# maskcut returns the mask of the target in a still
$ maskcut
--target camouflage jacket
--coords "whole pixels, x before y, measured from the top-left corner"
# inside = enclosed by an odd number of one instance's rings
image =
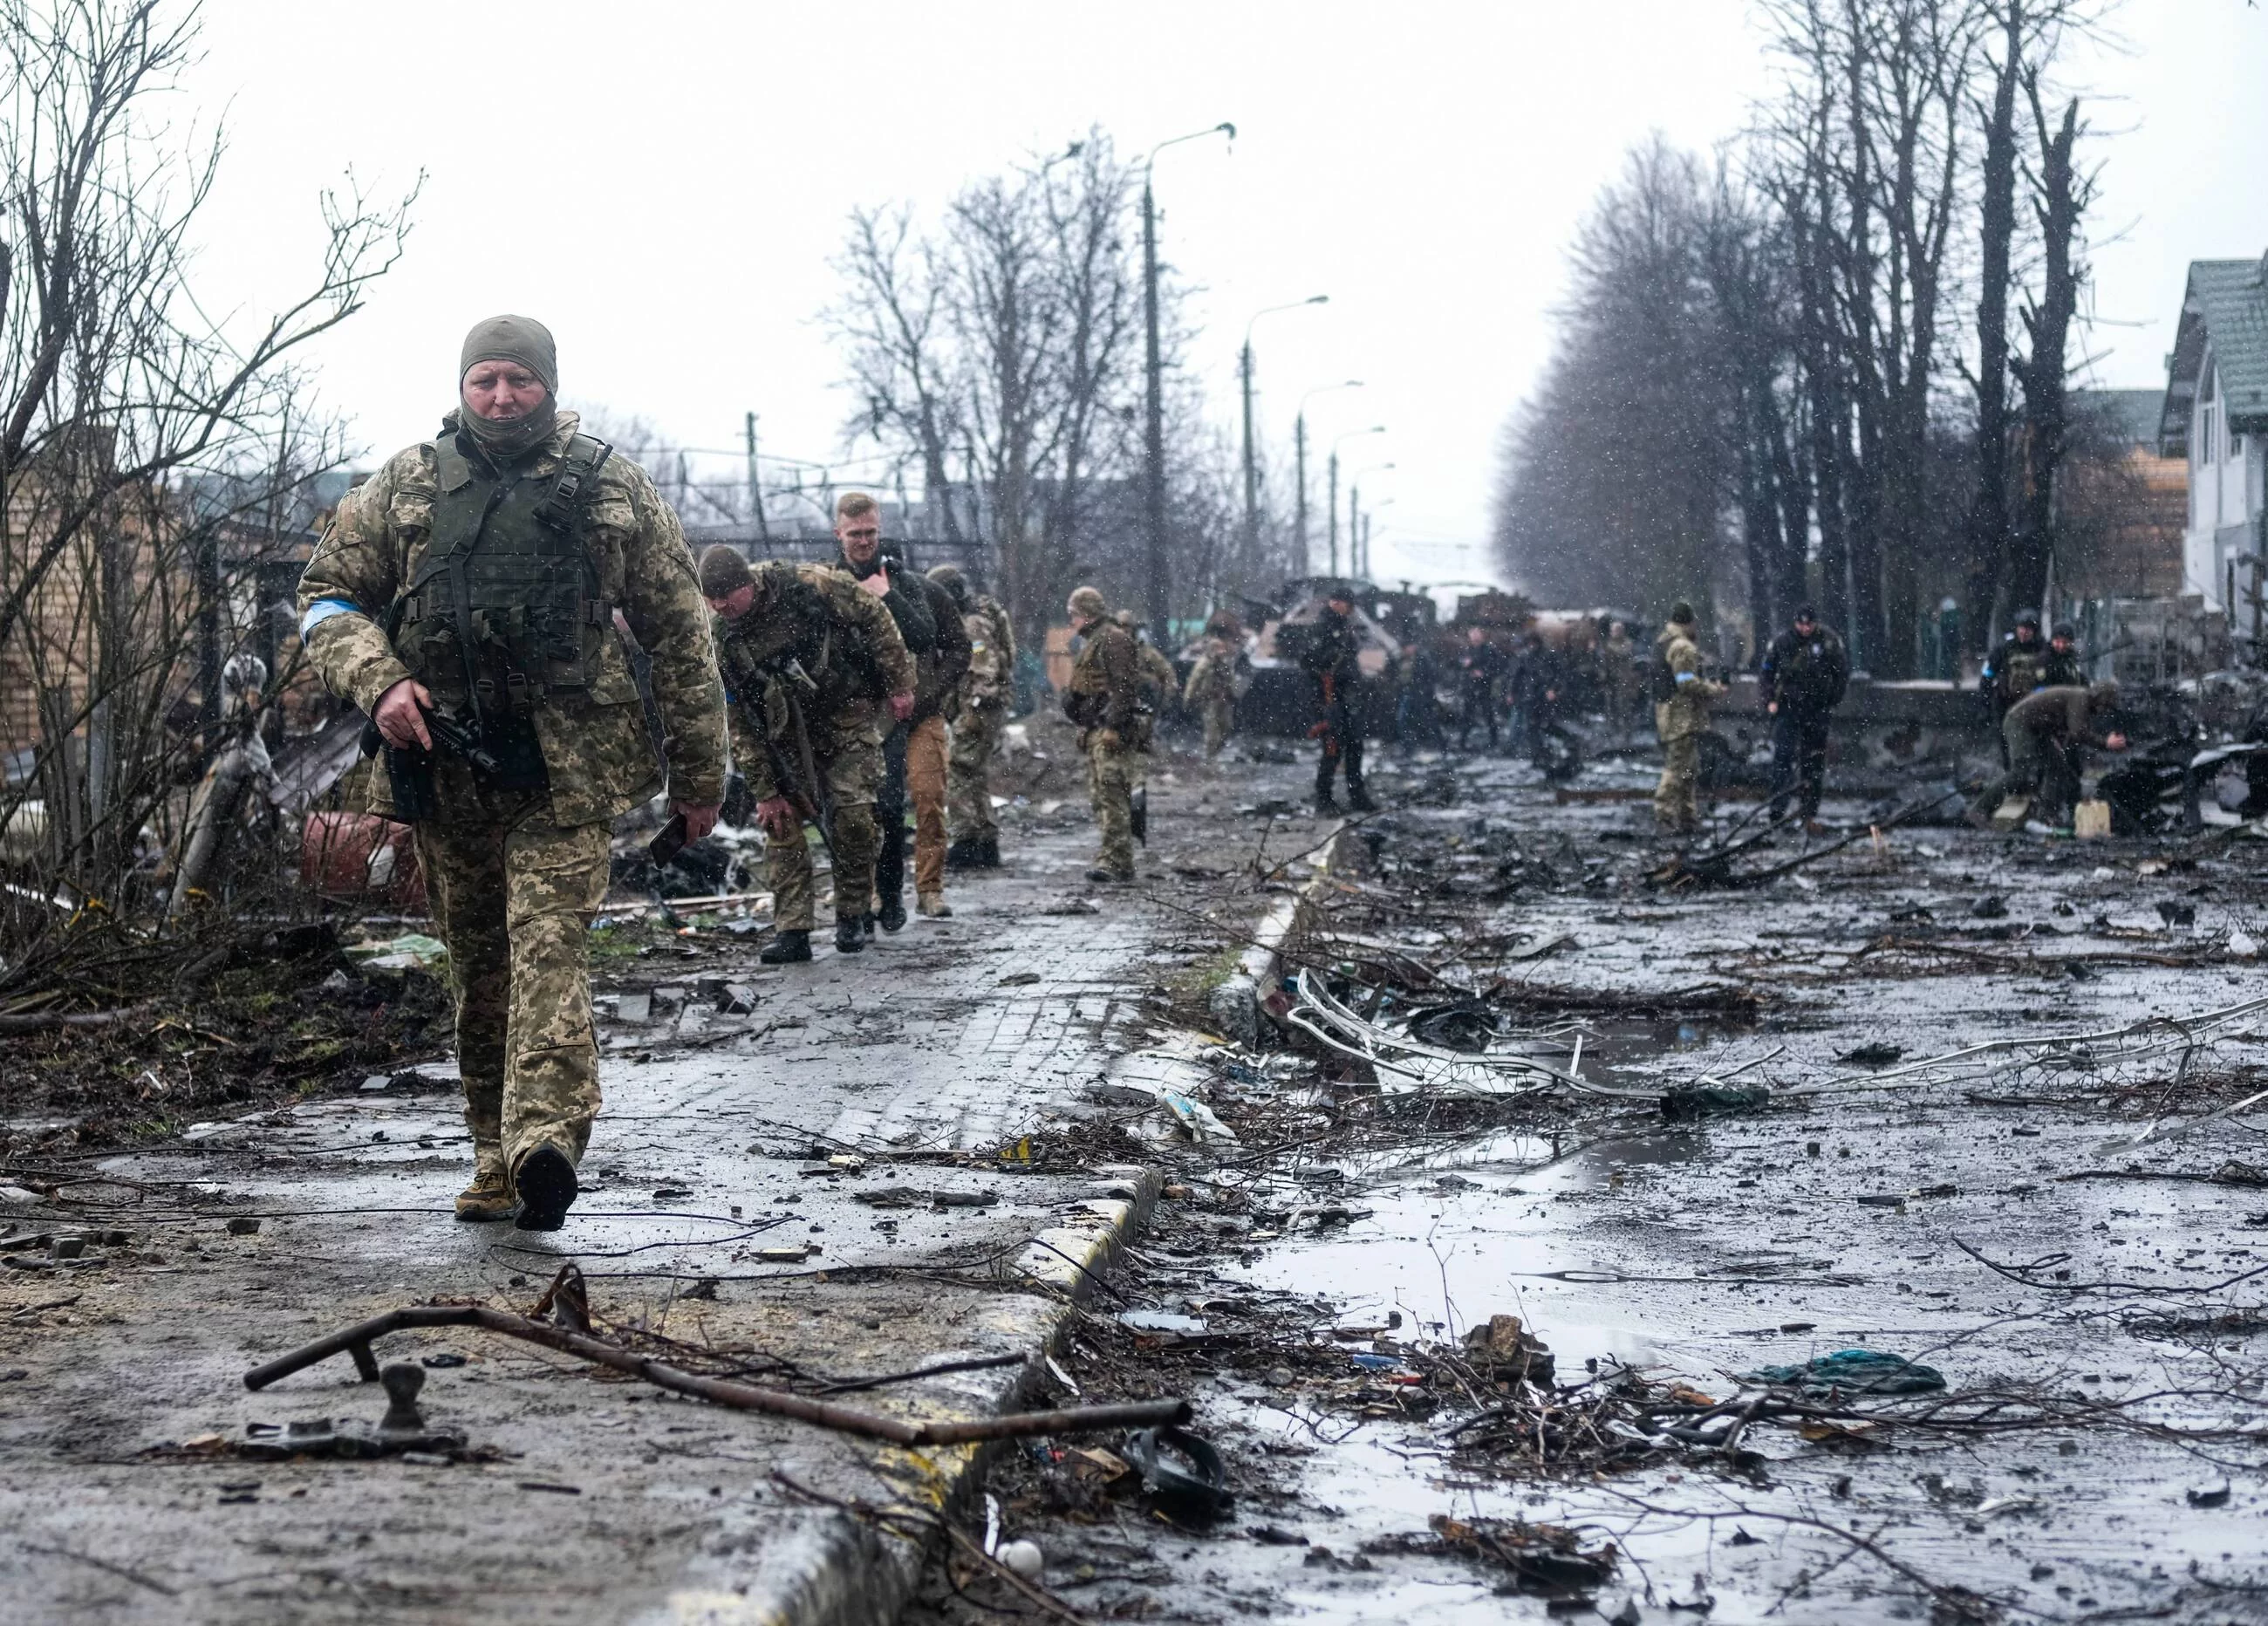
[[[552,817],[569,827],[610,819],[651,798],[666,784],[674,799],[696,806],[721,801],[725,765],[723,694],[692,560],[677,519],[643,469],[625,456],[608,457],[584,507],[583,539],[600,601],[620,611],[636,643],[651,656],[651,683],[665,734],[664,761],[657,761],[626,648],[618,635],[606,636],[585,691],[548,694],[534,703],[534,722],[546,766]],[[308,658],[328,689],[371,713],[387,689],[411,674],[380,622],[424,561],[438,484],[437,447],[426,441],[399,452],[340,504],[303,573],[298,597]],[[477,807],[480,795],[468,765],[446,750],[436,753],[435,781],[444,811]],[[529,465],[526,478],[555,474],[578,420],[562,411],[553,434]],[[363,795],[368,811],[387,816],[394,812],[385,774],[369,773]]]
[[[1702,658],[1697,645],[1688,634],[1667,626],[1657,640],[1660,691],[1667,695],[1655,704],[1658,732],[1664,743],[1704,732],[1707,727],[1712,701],[1724,692],[1722,687],[1702,675]]]
[[[759,801],[782,793],[775,752],[792,774],[801,770],[788,706],[789,690],[794,689],[810,741],[816,749],[828,749],[847,737],[880,744],[881,705],[889,695],[914,690],[915,666],[895,619],[881,599],[861,589],[848,573],[818,564],[773,561],[754,567],[755,594],[748,612],[734,622],[715,621],[715,634],[725,685],[734,762]],[[798,665],[812,686],[806,688],[787,669]]]
[[[1208,639],[1204,651],[1192,667],[1183,692],[1184,703],[1194,707],[1233,703],[1236,672],[1236,654],[1226,640],[1217,637]]]
[[[1172,662],[1152,645],[1138,639],[1136,646],[1138,667],[1145,701],[1155,712],[1165,710],[1167,700],[1179,694],[1180,681]]]
[[[1108,619],[1093,623],[1075,663],[1064,702],[1066,717],[1083,729],[1108,729],[1119,733],[1123,743],[1131,746],[1141,698],[1139,664],[1133,637]]]
[[[1010,703],[1015,654],[1012,629],[1006,613],[992,598],[983,595],[962,618],[970,647],[970,663],[961,681],[961,703],[966,709],[975,710],[1005,710]]]

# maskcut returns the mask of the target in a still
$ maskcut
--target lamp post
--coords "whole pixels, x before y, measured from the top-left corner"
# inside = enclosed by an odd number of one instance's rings
[[[1300,398],[1295,423],[1295,547],[1297,575],[1305,578],[1310,568],[1307,543],[1307,489],[1306,483],[1307,431],[1305,419],[1305,403],[1317,394],[1340,389],[1364,387],[1363,380],[1349,379],[1338,384],[1322,386],[1305,392]]]
[[[1249,319],[1240,356],[1240,372],[1242,413],[1242,469],[1244,507],[1244,561],[1248,570],[1258,554],[1258,489],[1253,416],[1254,390],[1254,357],[1251,335],[1258,320],[1267,315],[1329,303],[1329,295],[1318,294],[1306,299],[1264,308]]]
[[[1350,478],[1349,528],[1349,552],[1351,570],[1359,577],[1366,572],[1368,562],[1364,544],[1366,541],[1359,517],[1359,479],[1371,473],[1394,469],[1396,466],[1394,462],[1387,461],[1366,466],[1354,473]]]
[[[1152,177],[1156,156],[1168,147],[1220,133],[1233,140],[1235,125],[1226,122],[1160,143],[1144,158],[1142,194],[1146,393],[1145,430],[1146,608],[1154,645],[1162,649],[1169,646],[1164,455],[1162,415],[1162,362],[1160,343],[1156,222]]]
[[[1337,446],[1348,439],[1385,432],[1385,425],[1374,425],[1366,429],[1350,431],[1338,437],[1333,441],[1329,459],[1329,543],[1331,576],[1337,577],[1339,559],[1337,513],[1338,467]]]

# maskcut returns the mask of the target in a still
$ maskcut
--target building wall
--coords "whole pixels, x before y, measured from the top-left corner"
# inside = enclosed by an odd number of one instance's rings
[[[2259,555],[2259,526],[2268,463],[2259,435],[2230,435],[2212,351],[2208,345],[2201,367],[2189,440],[2187,523],[2183,537],[2182,591],[2202,595],[2209,609],[2226,610],[2230,561]],[[2247,566],[2239,566],[2239,594],[2253,590]]]

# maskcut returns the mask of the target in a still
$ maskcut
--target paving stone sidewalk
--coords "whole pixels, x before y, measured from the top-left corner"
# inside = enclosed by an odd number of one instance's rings
[[[608,1107],[585,1163],[586,1196],[555,1236],[456,1224],[448,1209],[470,1161],[451,1085],[373,1091],[216,1126],[102,1166],[121,1184],[73,1188],[70,1223],[125,1228],[133,1240],[102,1266],[0,1277],[0,1622],[887,1619],[906,1565],[859,1522],[794,1496],[776,1473],[835,1496],[939,1502],[961,1481],[968,1451],[907,1452],[673,1397],[509,1340],[453,1329],[393,1335],[378,1357],[427,1363],[426,1416],[497,1454],[493,1462],[248,1460],[217,1450],[256,1425],[328,1417],[375,1423],[384,1399],[340,1357],[254,1394],[240,1383],[247,1368],[350,1321],[409,1301],[466,1297],[525,1309],[565,1258],[581,1265],[603,1321],[769,1351],[804,1372],[850,1378],[990,1355],[1037,1355],[1088,1258],[1133,1222],[1155,1186],[1132,1167],[935,1159],[820,1174],[814,1149],[990,1152],[1086,1111],[1084,1091],[1111,1052],[1134,1042],[1149,953],[1187,930],[1167,909],[1084,884],[1092,832],[1072,822],[1018,841],[1007,872],[954,887],[954,919],[915,923],[862,956],[759,970],[752,945],[729,975],[758,996],[745,1017],[654,1000],[645,1025],[602,1024]],[[912,1416],[1068,1402],[1034,1360],[858,1393],[858,1402]],[[1153,781],[1153,817],[1168,831],[1197,789]],[[1152,851],[1153,890],[1170,887],[1171,853]],[[1181,839],[1200,854],[1211,839],[1189,818]],[[258,1214],[256,1233],[232,1233],[229,1218]],[[905,1187],[889,1208],[857,1199]]]

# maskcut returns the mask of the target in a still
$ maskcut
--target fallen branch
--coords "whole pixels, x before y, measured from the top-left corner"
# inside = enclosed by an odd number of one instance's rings
[[[835,1431],[910,1446],[920,1446],[1188,1423],[1192,1409],[1183,1399],[962,1419],[902,1420],[789,1393],[698,1374],[641,1355],[589,1334],[481,1305],[432,1305],[397,1308],[336,1332],[245,1373],[245,1387],[255,1391],[338,1353],[351,1353],[365,1381],[375,1380],[379,1369],[370,1344],[388,1333],[416,1328],[472,1326],[542,1345],[644,1379],[658,1387],[735,1409],[784,1416]]]

